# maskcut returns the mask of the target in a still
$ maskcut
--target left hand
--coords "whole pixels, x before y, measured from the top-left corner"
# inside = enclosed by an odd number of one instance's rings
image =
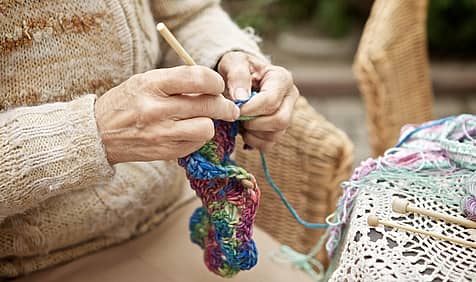
[[[240,116],[252,116],[257,118],[244,122],[245,131],[242,135],[245,143],[251,146],[267,152],[286,131],[290,124],[294,106],[299,96],[299,92],[293,81],[291,73],[283,67],[275,66],[263,61],[252,55],[244,52],[234,51],[225,54],[221,59],[218,65],[218,71],[225,80],[227,93],[233,100],[242,100],[248,98],[252,89],[260,93],[255,96],[247,103],[242,106]]]

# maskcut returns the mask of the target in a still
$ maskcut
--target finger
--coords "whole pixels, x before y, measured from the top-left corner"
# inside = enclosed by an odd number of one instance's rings
[[[262,140],[270,142],[276,142],[285,134],[285,130],[274,132],[254,131],[248,130],[246,132]]]
[[[179,158],[185,157],[186,156],[198,150],[203,146],[204,146],[207,140],[203,141],[195,142],[178,142],[173,145],[175,146],[171,146],[173,151],[176,151]]]
[[[199,95],[201,96],[178,96],[172,97],[176,110],[172,118],[181,119],[187,119],[197,117],[205,117],[228,121],[234,121],[238,119],[240,114],[239,108],[231,101],[222,96]]]
[[[164,144],[171,141],[190,142],[203,142],[212,139],[215,133],[213,121],[210,118],[198,117],[184,120],[172,121],[169,123],[161,123],[148,127],[144,134],[143,139],[148,141],[148,143],[155,144]]]
[[[152,70],[136,76],[138,83],[154,92],[158,92],[166,95],[187,94],[193,93],[218,95],[224,92],[225,86],[223,79],[218,73],[204,66],[179,66],[177,67]]]
[[[284,97],[290,91],[293,86],[293,82],[291,74],[285,69],[281,67],[271,66],[266,71],[261,82],[259,95],[257,95],[249,102],[242,106],[241,111],[241,116],[252,116],[269,115],[275,112],[279,108]]]
[[[280,108],[276,112],[271,115],[261,116],[253,120],[245,121],[244,124],[244,128],[248,130],[273,132],[280,131],[287,129],[291,121],[292,117],[293,110],[298,97],[297,90],[293,90],[291,94],[285,96]],[[259,96],[260,94],[256,96],[255,97]]]
[[[265,152],[269,152],[275,143],[259,138],[248,132],[246,132],[242,135],[245,143],[253,147]]]
[[[203,117],[228,121],[235,121],[240,116],[240,110],[233,102],[227,99],[222,95],[217,96],[209,95],[177,95],[166,98],[160,98],[149,96],[142,97],[140,108],[144,116],[144,120],[149,123],[158,119],[163,119],[164,115],[173,120],[181,120],[199,117]]]
[[[220,62],[218,69],[219,73],[224,77],[227,85],[227,89],[230,95],[233,100],[245,100],[250,96],[252,84],[252,78],[250,68],[250,63],[248,57],[248,55],[242,52],[230,52],[225,55]]]
[[[181,141],[206,141],[210,140],[214,137],[215,133],[214,125],[213,121],[209,118],[199,117],[189,119],[176,121],[174,124],[173,132],[173,136],[174,140]]]

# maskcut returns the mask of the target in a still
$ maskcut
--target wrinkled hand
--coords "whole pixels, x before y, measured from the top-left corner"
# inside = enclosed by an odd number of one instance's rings
[[[183,66],[167,69],[158,69],[135,75],[118,86],[110,90],[97,100],[95,106],[95,113],[100,135],[106,150],[109,163],[113,164],[117,163],[135,161],[169,160],[185,156],[198,149],[214,136],[214,125],[212,119],[219,119],[229,121],[235,121],[239,116],[239,109],[233,102],[227,99],[222,94],[225,87],[225,83],[219,74],[205,67],[196,66],[190,67]]]
[[[248,98],[252,89],[260,92],[247,103],[241,107],[241,116],[252,116],[257,118],[244,122],[245,131],[242,135],[245,143],[264,151],[268,151],[285,132],[291,121],[293,109],[299,95],[299,92],[293,81],[291,73],[282,67],[272,65],[244,52],[229,52],[223,56],[218,65],[218,70],[225,80],[227,87],[227,92],[230,97],[235,100],[242,100]]]

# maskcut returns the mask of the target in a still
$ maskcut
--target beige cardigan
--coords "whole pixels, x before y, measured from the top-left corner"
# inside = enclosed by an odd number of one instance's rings
[[[95,98],[136,73],[143,72],[160,66],[180,64],[178,58],[160,39],[155,29],[155,22],[165,21],[199,64],[213,67],[224,53],[231,50],[241,50],[259,55],[259,50],[251,36],[238,29],[214,0],[133,0],[85,0],[81,1],[51,0],[39,1],[7,0],[0,3],[0,156],[0,277],[13,277],[66,261],[142,233],[158,222],[183,199],[190,198],[190,193],[184,194],[185,181],[182,170],[174,162],[126,163],[111,167],[108,163],[97,130],[94,112]]]

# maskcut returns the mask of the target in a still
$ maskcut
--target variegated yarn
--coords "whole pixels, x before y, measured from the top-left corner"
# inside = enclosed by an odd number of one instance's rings
[[[191,217],[189,226],[192,241],[204,249],[204,260],[209,270],[223,277],[230,277],[242,270],[250,270],[257,262],[258,257],[256,245],[252,239],[252,227],[259,203],[260,191],[253,175],[237,165],[230,157],[235,145],[235,138],[238,133],[240,124],[238,121],[234,122],[215,121],[215,134],[214,138],[197,151],[186,157],[179,160],[179,164],[185,168],[192,187],[203,202],[203,206],[197,209]],[[300,217],[271,178],[264,153],[260,152],[263,169],[266,180],[279,197],[294,218],[301,224],[309,228],[327,228],[328,224],[306,222]],[[297,252],[298,257],[293,258],[292,262],[310,274],[314,275],[311,264],[322,269],[321,263],[307,257],[303,261]],[[248,99],[234,102],[240,107],[258,93],[253,92]],[[255,117],[243,117],[239,120],[249,120]],[[293,251],[288,247],[284,246],[285,250]],[[246,181],[249,185],[242,185]]]
[[[192,241],[204,249],[204,261],[209,270],[223,277],[231,277],[241,270],[250,270],[257,262],[257,249],[252,237],[252,228],[259,203],[260,191],[254,177],[244,169],[240,167],[230,158],[235,146],[235,139],[239,129],[239,122],[228,122],[215,120],[215,136],[199,150],[179,160],[179,164],[185,169],[192,188],[202,201],[203,206],[196,209],[191,218],[189,227]],[[254,94],[253,93],[249,99],[236,102],[239,107],[248,101]],[[246,180],[253,185],[244,186],[242,180]]]
[[[329,231],[329,236],[326,247],[329,255],[333,257],[338,246],[344,229],[349,220],[354,201],[360,189],[367,186],[378,185],[378,180],[383,179],[387,180],[398,179],[407,183],[405,190],[415,188],[411,192],[418,195],[418,187],[429,187],[433,193],[425,193],[420,197],[429,197],[435,200],[451,205],[458,205],[465,216],[476,221],[476,115],[461,115],[454,117],[450,117],[425,123],[421,125],[410,125],[403,127],[400,140],[396,147],[390,149],[381,157],[364,161],[355,171],[349,182],[343,183],[343,194],[338,203],[335,215],[336,224],[332,224]]]

